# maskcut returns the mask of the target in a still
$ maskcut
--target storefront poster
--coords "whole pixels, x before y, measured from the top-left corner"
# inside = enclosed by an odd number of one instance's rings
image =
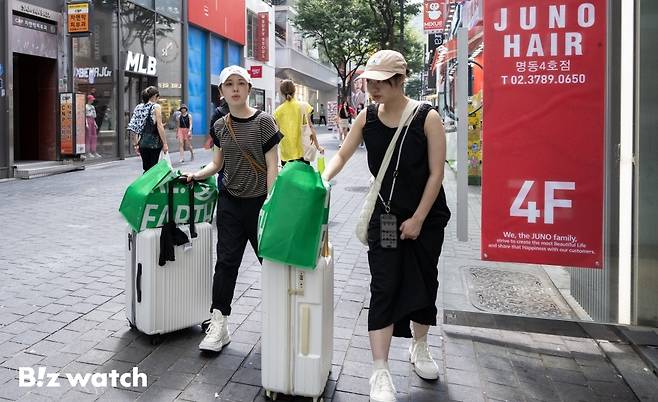
[[[73,154],[73,93],[60,93],[60,153],[63,155],[69,155]]]
[[[76,135],[75,139],[76,145],[76,154],[85,154],[85,139],[86,131],[85,133],[86,123],[86,95],[82,93],[77,93],[75,99],[76,103],[75,110],[75,116],[76,122],[75,129]]]
[[[485,41],[484,122],[483,142],[486,147],[486,159],[483,166],[482,213],[482,256],[484,260],[519,262],[579,267],[602,268],[603,211],[604,133],[606,42],[606,0],[566,0],[556,3],[545,1],[528,2],[517,0],[487,0],[484,4]]]

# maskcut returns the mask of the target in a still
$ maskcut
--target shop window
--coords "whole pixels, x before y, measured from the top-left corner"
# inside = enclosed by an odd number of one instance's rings
[[[285,42],[287,41],[287,28],[288,20],[286,11],[276,11],[275,16],[275,34],[277,38]]]
[[[155,0],[155,11],[162,14],[177,20],[181,20],[182,10],[182,0]]]
[[[254,108],[264,111],[265,109],[265,91],[261,89],[253,88],[249,97],[249,105]]]
[[[145,55],[154,55],[155,33],[155,13],[142,7],[137,6],[130,2],[123,0],[121,3],[121,41],[122,45],[121,49],[125,52],[129,50],[135,52]]]
[[[150,9],[154,9],[154,0],[130,0],[134,3],[139,5]]]
[[[254,46],[255,46],[258,23],[257,15],[249,10],[247,16],[247,57],[254,58]]]
[[[217,84],[219,77],[218,77],[222,69],[226,66],[225,59],[225,51],[226,41],[223,39],[214,35],[211,35],[211,55],[210,53],[211,61],[211,76],[217,76],[216,79],[217,81],[212,81]]]
[[[241,65],[242,57],[242,46],[239,45],[231,42],[229,42],[228,45],[228,65]]]
[[[93,105],[96,115],[96,123],[98,127],[95,138],[96,146],[95,150],[86,149],[87,154],[92,151],[104,157],[118,157],[118,129],[116,124],[117,112],[116,108],[117,100],[116,88],[117,78],[113,68],[115,55],[116,43],[115,34],[112,27],[116,25],[114,6],[101,1],[95,1],[91,24],[92,36],[72,37],[73,71],[73,88],[75,92],[94,96]],[[93,135],[89,131],[86,135]]]
[[[155,56],[157,60],[158,86],[160,93],[160,103],[162,107],[162,116],[166,131],[175,131],[175,115],[181,103],[182,97],[182,70],[181,47],[181,35],[182,29],[180,24],[173,20],[157,14],[156,19],[156,51]]]

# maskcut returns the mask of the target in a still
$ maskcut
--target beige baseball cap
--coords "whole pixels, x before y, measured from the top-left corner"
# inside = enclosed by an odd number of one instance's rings
[[[406,75],[407,67],[407,63],[402,54],[393,50],[380,50],[371,56],[366,63],[365,70],[358,78],[369,79],[381,81],[386,80],[397,74]]]

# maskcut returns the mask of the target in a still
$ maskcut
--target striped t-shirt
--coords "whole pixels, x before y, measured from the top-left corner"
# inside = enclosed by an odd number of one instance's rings
[[[224,165],[222,181],[222,187],[235,197],[250,198],[262,196],[267,194],[267,182],[265,154],[280,142],[281,136],[272,116],[258,110],[254,115],[248,118],[238,118],[231,115],[231,122],[239,147],[234,141],[225,124],[225,117],[216,121],[212,135],[214,144],[223,150]],[[248,160],[243,155],[242,151],[248,153],[261,167],[265,168],[265,172],[254,169]]]

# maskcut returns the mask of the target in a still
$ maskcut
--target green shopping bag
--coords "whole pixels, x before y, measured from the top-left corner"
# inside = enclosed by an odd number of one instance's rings
[[[176,180],[181,174],[177,171],[173,171],[165,159],[161,161],[129,185],[124,194],[119,210],[130,226],[137,232],[153,228],[161,227],[167,222],[168,212],[168,203],[167,198],[169,182],[174,182],[174,217],[177,224],[188,224],[190,215],[188,188],[185,184]],[[194,185],[194,222],[199,223],[212,221],[217,195],[216,179],[212,176]]]
[[[258,233],[258,252],[261,257],[280,263],[304,268],[315,269],[321,250],[323,240],[326,235],[329,209],[329,192],[319,174],[310,166],[301,162],[288,162],[279,174],[272,190],[260,211]]]

